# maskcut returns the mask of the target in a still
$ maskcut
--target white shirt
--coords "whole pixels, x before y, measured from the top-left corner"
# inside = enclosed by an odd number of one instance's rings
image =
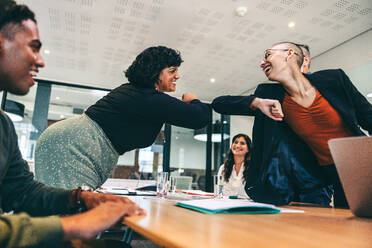
[[[249,197],[246,193],[244,188],[245,186],[245,181],[243,181],[244,175],[243,177],[244,167],[244,163],[243,163],[237,175],[235,168],[235,163],[233,166],[232,172],[231,174],[228,182],[225,181],[223,173],[224,168],[224,164],[221,165],[218,172],[218,178],[222,177],[222,181],[219,183],[223,185],[223,187],[222,191],[224,196],[228,196],[235,195],[245,198],[249,198]]]

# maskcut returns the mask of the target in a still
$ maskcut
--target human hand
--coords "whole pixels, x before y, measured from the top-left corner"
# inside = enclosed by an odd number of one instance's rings
[[[198,99],[196,95],[192,93],[184,93],[182,96],[182,101],[188,103],[195,99]]]
[[[262,99],[257,97],[252,101],[251,105],[253,108],[257,108],[261,110],[262,113],[276,121],[282,121],[284,116],[284,114],[283,114],[280,102],[278,100],[266,99]]]
[[[133,216],[144,215],[146,214],[144,210],[140,208],[135,204],[127,204],[121,201],[113,202],[115,201],[108,201],[110,202],[103,203],[96,207],[86,212],[79,214],[71,216],[63,217],[61,219],[62,226],[64,233],[64,240],[79,239],[88,239],[93,237],[99,233],[110,228],[120,221],[126,216]]]
[[[127,204],[135,204],[131,200],[126,197],[118,196],[112,194],[108,194],[96,193],[87,191],[83,191],[80,196],[80,199],[84,202],[85,206],[89,209],[93,208],[103,203],[108,202],[121,202]]]

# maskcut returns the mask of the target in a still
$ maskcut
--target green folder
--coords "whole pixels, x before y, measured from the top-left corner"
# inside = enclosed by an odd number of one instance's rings
[[[178,206],[186,208],[200,212],[208,214],[275,214],[281,211],[273,205],[270,204],[258,203],[247,200],[235,199],[204,199],[200,200],[193,200],[176,202]]]

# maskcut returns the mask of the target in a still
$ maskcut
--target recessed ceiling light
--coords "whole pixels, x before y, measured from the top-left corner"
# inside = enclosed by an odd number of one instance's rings
[[[215,81],[215,78],[211,78],[210,81],[211,83],[215,83],[216,79]]]
[[[64,118],[65,116],[64,115],[60,115],[60,118]]]
[[[243,6],[239,6],[241,7],[237,7],[235,10],[236,15],[242,17],[247,13],[247,7]]]
[[[368,94],[367,93],[367,97],[368,97],[372,98],[372,92]]]
[[[50,54],[50,50],[44,50],[45,55],[46,54]]]
[[[56,100],[60,100],[60,97],[58,96],[57,95]]]
[[[288,25],[289,28],[294,28],[295,27],[295,23],[293,22],[289,22]]]

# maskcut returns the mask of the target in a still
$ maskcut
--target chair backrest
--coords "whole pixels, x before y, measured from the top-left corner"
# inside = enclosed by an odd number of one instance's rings
[[[174,176],[176,183],[176,189],[183,190],[187,190],[191,189],[192,182],[193,178],[190,176]]]

